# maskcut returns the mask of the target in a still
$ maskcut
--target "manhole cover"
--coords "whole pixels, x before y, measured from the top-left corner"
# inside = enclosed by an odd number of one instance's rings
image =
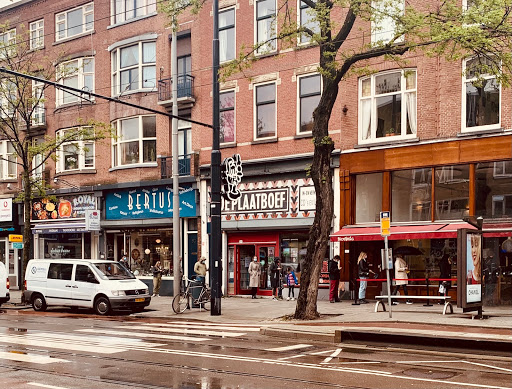
[[[416,378],[440,379],[445,379],[453,377],[457,374],[456,373],[447,371],[428,369],[420,369],[415,368],[403,371],[404,375]]]

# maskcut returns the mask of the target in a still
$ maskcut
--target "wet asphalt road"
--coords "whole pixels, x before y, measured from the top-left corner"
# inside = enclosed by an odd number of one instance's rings
[[[209,314],[205,313],[205,322],[187,322],[186,314],[178,316],[174,320],[142,319],[122,314],[104,318],[88,313],[75,314],[65,309],[54,309],[44,313],[37,313],[30,310],[12,311],[0,310],[0,388],[101,389],[139,388],[214,389],[234,388],[253,389],[390,388],[512,388],[512,356],[492,352],[458,351],[414,349],[410,346],[324,343],[267,337],[259,334],[259,326],[208,323]]]

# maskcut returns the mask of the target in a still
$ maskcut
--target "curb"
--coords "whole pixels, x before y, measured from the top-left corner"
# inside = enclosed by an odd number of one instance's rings
[[[263,335],[284,338],[317,341],[335,343],[339,343],[342,341],[337,338],[336,333],[323,333],[308,331],[294,330],[273,328],[271,327],[264,328],[260,328],[260,334]]]

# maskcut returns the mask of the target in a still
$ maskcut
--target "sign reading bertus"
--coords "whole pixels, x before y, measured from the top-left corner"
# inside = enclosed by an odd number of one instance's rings
[[[122,190],[108,193],[105,198],[106,204],[106,220],[127,219],[166,218],[171,218],[173,215],[173,190],[169,187],[153,187],[149,188],[142,188]],[[184,190],[180,191],[179,196],[180,207],[179,208],[181,217],[192,217],[196,216],[196,210],[195,189],[189,188]]]

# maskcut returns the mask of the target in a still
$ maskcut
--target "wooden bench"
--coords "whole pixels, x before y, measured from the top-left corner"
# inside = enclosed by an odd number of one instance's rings
[[[444,303],[443,311],[443,315],[445,315],[449,306],[450,310],[449,312],[453,314],[453,307],[451,303],[451,296],[413,296],[399,295],[390,296],[392,301],[397,300],[434,300],[443,301]],[[375,296],[377,302],[375,308],[375,312],[379,312],[379,305],[382,305],[383,311],[386,311],[385,304],[388,300],[388,295]]]

